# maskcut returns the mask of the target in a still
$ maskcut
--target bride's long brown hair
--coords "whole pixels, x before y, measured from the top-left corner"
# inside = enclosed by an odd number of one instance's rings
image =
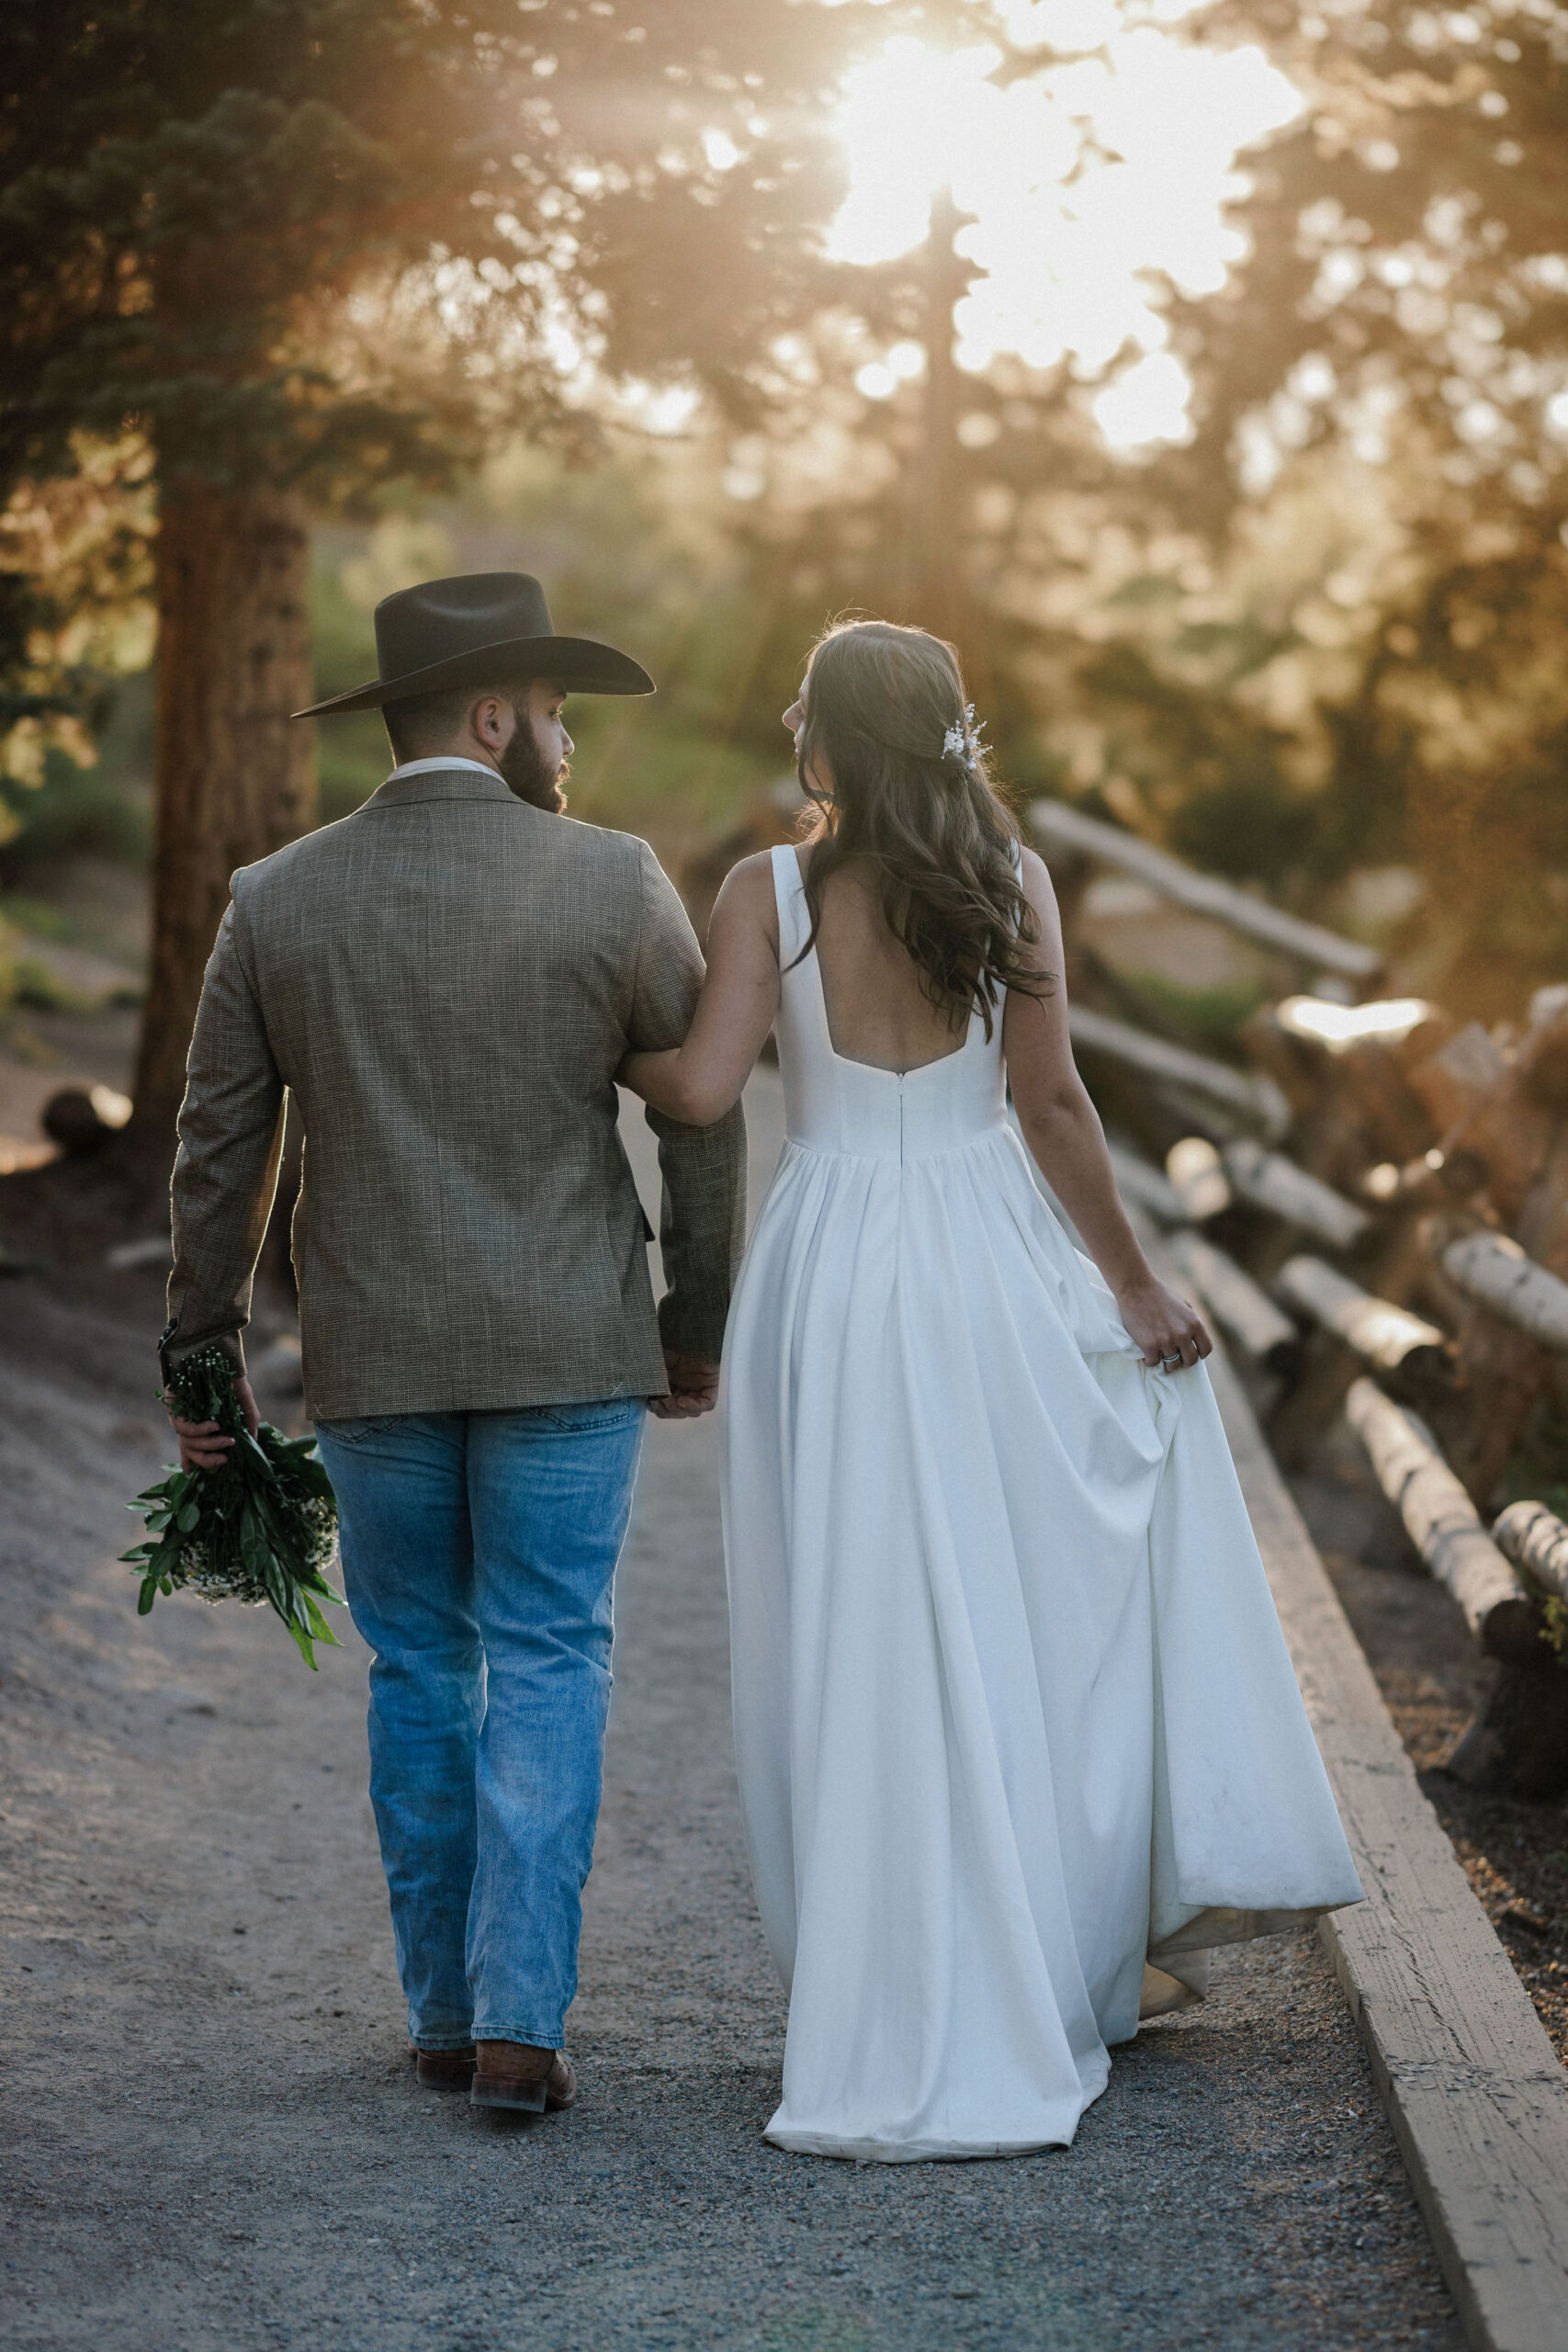
[[[810,803],[800,838],[812,845],[804,885],[810,928],[803,956],[811,951],[820,928],[825,887],[832,873],[855,857],[874,860],[882,916],[918,967],[923,992],[956,1026],[978,1009],[989,1039],[998,999],[1009,988],[1043,998],[1055,985],[1025,952],[1040,939],[1039,923],[1021,888],[1016,857],[1018,828],[991,784],[985,750],[973,738],[956,653],[950,645],[920,630],[874,619],[837,623],[818,640],[808,663],[796,770]]]

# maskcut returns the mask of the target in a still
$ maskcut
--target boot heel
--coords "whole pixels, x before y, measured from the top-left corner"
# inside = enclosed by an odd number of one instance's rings
[[[547,2078],[543,2077],[535,2082],[526,2082],[476,2071],[469,2090],[469,2102],[472,2107],[492,2109],[529,2114],[543,2114],[547,2104]]]

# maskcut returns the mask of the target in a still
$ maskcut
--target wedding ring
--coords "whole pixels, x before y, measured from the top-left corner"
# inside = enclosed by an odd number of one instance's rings
[[[1182,1364],[1183,1359],[1180,1352],[1168,1355],[1162,1355],[1160,1359],[1160,1366],[1164,1369],[1169,1369]]]

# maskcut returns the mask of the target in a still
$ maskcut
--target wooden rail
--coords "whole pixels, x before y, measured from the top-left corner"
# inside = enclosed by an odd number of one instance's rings
[[[1457,1288],[1543,1346],[1559,1352],[1568,1352],[1568,1284],[1530,1260],[1517,1243],[1492,1232],[1477,1232],[1450,1243],[1440,1253],[1441,1268]]]
[[[1556,1599],[1568,1603],[1568,1526],[1539,1501],[1522,1500],[1508,1506],[1493,1524],[1493,1540],[1508,1559],[1524,1571],[1538,1586]]]
[[[1349,1249],[1370,1230],[1372,1220],[1367,1212],[1280,1153],[1268,1150],[1251,1139],[1239,1139],[1221,1149],[1205,1137],[1190,1136],[1172,1146],[1167,1156],[1166,1173],[1191,1222],[1203,1222],[1224,1212],[1236,1197],[1315,1236],[1337,1250]]]
[[[1029,809],[1031,827],[1047,846],[1093,857],[1138,878],[1168,899],[1314,967],[1359,984],[1371,981],[1381,968],[1382,957],[1374,949],[1285,913],[1246,892],[1196,870],[1128,832],[1084,815],[1057,800],[1038,800]]]
[[[1168,1177],[1147,1161],[1111,1140],[1108,1146],[1117,1189],[1122,1198],[1149,1212],[1163,1227],[1172,1227],[1184,1222],[1187,1213],[1181,1196]]]
[[[1447,1380],[1450,1368],[1449,1346],[1440,1329],[1407,1310],[1371,1294],[1318,1258],[1299,1254],[1287,1261],[1275,1278],[1275,1289],[1290,1304],[1336,1336],[1375,1370],[1435,1386]]]
[[[1349,1249],[1369,1231],[1372,1221],[1368,1213],[1279,1152],[1266,1151],[1255,1142],[1243,1139],[1227,1146],[1222,1156],[1226,1175],[1238,1196],[1340,1250]]]
[[[1290,1124],[1290,1106],[1272,1079],[1241,1070],[1156,1037],[1130,1024],[1080,1004],[1072,1004],[1067,1014],[1074,1046],[1107,1056],[1174,1086],[1191,1091],[1224,1104],[1272,1138],[1283,1134]]]
[[[1534,1663],[1540,1654],[1540,1618],[1515,1569],[1489,1537],[1464,1487],[1445,1463],[1428,1429],[1413,1414],[1389,1398],[1369,1377],[1354,1383],[1346,1399],[1346,1417],[1365,1447],[1383,1492],[1400,1511],[1412,1540],[1429,1569],[1459,1604],[1480,1647],[1495,1657]]]
[[[1294,1324],[1234,1260],[1190,1227],[1168,1234],[1165,1245],[1177,1268],[1224,1333],[1251,1359],[1271,1372],[1286,1374],[1296,1369],[1301,1354],[1301,1337]]]
[[[1342,1399],[1348,1369],[1321,1351],[1315,1361],[1245,1268],[1194,1230],[1239,1204],[1271,1220],[1276,1234],[1256,1238],[1265,1264],[1274,1265],[1281,1226],[1338,1253],[1357,1248],[1382,1227],[1382,1263],[1400,1284],[1417,1281],[1424,1258],[1428,1300],[1457,1326],[1457,1340],[1391,1298],[1380,1298],[1310,1251],[1290,1258],[1274,1279],[1280,1303],[1338,1339],[1384,1385],[1356,1380],[1346,1409],[1426,1564],[1463,1610],[1478,1645],[1500,1665],[1443,1768],[1475,1790],[1541,1802],[1568,1791],[1568,1659],[1553,1657],[1536,1595],[1563,1600],[1558,1586],[1512,1557],[1506,1518],[1494,1544],[1477,1513],[1536,1400],[1550,1348],[1568,1354],[1568,1285],[1494,1230],[1472,1233],[1438,1250],[1382,1188],[1371,1211],[1253,1135],[1220,1144],[1203,1133],[1182,1138],[1168,1151],[1165,1174],[1127,1155],[1117,1171],[1129,1199],[1160,1221],[1176,1274],[1221,1334],[1285,1383],[1275,1435],[1286,1448],[1299,1448]],[[1345,1107],[1303,1102],[1304,1140],[1340,1168],[1360,1121],[1377,1118],[1385,1088],[1400,1100],[1402,1115],[1422,1116],[1421,1061],[1410,1086],[1381,1031],[1399,1046],[1434,1019],[1424,1001],[1409,1000],[1344,1014],[1325,1059],[1342,1061],[1357,1080]],[[1568,1022],[1550,1056],[1540,1045],[1530,1066],[1534,1089],[1502,1105],[1513,1151],[1503,1179],[1545,1148],[1535,1128],[1559,1098],[1568,1112]],[[1165,1073],[1175,1048],[1126,1029],[1091,1013],[1084,1024],[1098,1039],[1111,1031],[1125,1059]],[[1432,1093],[1431,1115],[1450,1123],[1464,1113],[1465,1073],[1448,1069]],[[1568,1532],[1554,1551],[1545,1525],[1536,1523],[1533,1552],[1568,1582]],[[1447,1463],[1429,1430],[1402,1405],[1435,1414],[1452,1458]],[[1447,1153],[1431,1149],[1420,1165],[1434,1185]],[[1238,1220],[1233,1247],[1250,1251],[1255,1233]],[[1303,1000],[1301,1024],[1313,1033],[1325,1024]],[[1439,1233],[1456,1193],[1435,1201]],[[1459,1300],[1474,1300],[1483,1312],[1461,1316]],[[1224,1073],[1224,1091],[1235,1098],[1235,1072]]]

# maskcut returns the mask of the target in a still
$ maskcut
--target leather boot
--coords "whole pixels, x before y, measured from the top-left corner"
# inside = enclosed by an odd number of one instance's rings
[[[535,2114],[563,2109],[573,2105],[579,2092],[574,2070],[561,2052],[506,2041],[480,2040],[476,2043],[477,2067],[469,2090],[470,2105]]]
[[[418,2081],[427,2086],[441,2090],[460,2091],[469,2088],[477,2064],[475,2046],[470,2044],[459,2049],[431,2051],[414,2048]]]

